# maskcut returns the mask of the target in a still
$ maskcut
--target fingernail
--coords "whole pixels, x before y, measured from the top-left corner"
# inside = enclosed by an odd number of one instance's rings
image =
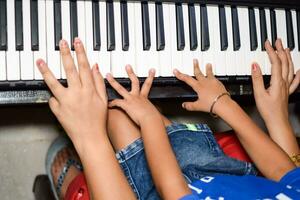
[[[131,66],[130,65],[126,65],[125,68],[126,70],[130,70],[131,68]]]
[[[175,74],[179,73],[180,72],[176,69],[174,69],[173,72]]]
[[[74,45],[78,47],[81,45],[81,41],[77,36],[74,40]]]
[[[258,65],[255,63],[252,64],[252,69],[254,72],[257,71]]]
[[[197,59],[193,59],[193,63],[196,64],[197,64],[198,60]]]
[[[153,73],[151,74],[155,73],[155,69],[153,68],[151,68],[150,71],[150,73]]]
[[[107,73],[106,76],[107,79],[110,79],[112,77],[111,73]]]
[[[185,108],[185,103],[182,103],[182,107]]]
[[[99,66],[96,62],[95,67],[97,72],[99,72]]]
[[[41,59],[40,58],[37,62],[37,65],[41,67],[45,65],[45,62]]]
[[[67,47],[68,45],[67,41],[63,39],[60,41],[60,46],[63,47]]]

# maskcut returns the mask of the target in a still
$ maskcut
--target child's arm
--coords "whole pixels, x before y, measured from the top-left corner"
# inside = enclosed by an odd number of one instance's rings
[[[61,41],[60,46],[60,50],[64,67],[66,73],[68,84],[68,88],[63,87],[56,79],[48,67],[43,60],[38,60],[37,63],[39,69],[43,76],[46,83],[54,96],[50,99],[49,104],[52,111],[60,122],[71,139],[79,155],[84,167],[84,171],[91,195],[92,199],[136,199],[134,194],[125,177],[121,170],[113,149],[106,133],[107,103],[107,99],[104,82],[96,64],[91,71],[84,49],[83,45],[79,39],[75,39],[75,47],[79,68],[79,72],[77,71],[67,43],[66,41]]]
[[[279,39],[276,43],[277,52],[273,50],[272,46],[268,43],[266,43],[266,48],[273,63],[273,71],[269,89],[265,89],[262,74],[259,66],[256,66],[256,70],[253,70],[252,76],[254,95],[257,107],[269,131],[270,136],[287,154],[291,156],[300,154],[299,147],[293,130],[289,122],[288,107],[288,102],[289,94],[293,93],[296,88],[298,87],[300,79],[300,72],[299,70],[294,78],[294,67],[289,49],[284,50],[281,42]]]
[[[191,192],[186,183],[180,169],[168,138],[163,121],[160,114],[152,103],[148,99],[148,94],[151,87],[155,72],[152,69],[149,73],[149,75],[140,91],[139,82],[131,67],[126,65],[126,70],[132,83],[131,91],[129,92],[124,88],[110,75],[107,76],[107,79],[111,85],[124,99],[116,99],[109,103],[109,107],[119,107],[123,109],[141,129],[141,133],[145,149],[146,158],[157,190],[162,198],[163,199],[178,199],[186,195],[191,193]]]
[[[215,104],[212,111],[218,115],[234,129],[239,139],[246,150],[261,172],[267,177],[271,179],[278,180],[289,171],[295,167],[287,155],[253,122],[237,103],[232,100],[229,96],[225,95],[218,99]],[[198,95],[198,100],[194,102],[186,102],[182,104],[184,108],[191,111],[202,111],[209,112],[214,101],[219,95],[227,92],[223,84],[214,77],[211,65],[207,65],[207,78],[203,75],[199,68],[198,62],[195,60],[195,72],[196,80],[189,76],[181,73],[177,70],[174,71],[176,77],[191,86]]]

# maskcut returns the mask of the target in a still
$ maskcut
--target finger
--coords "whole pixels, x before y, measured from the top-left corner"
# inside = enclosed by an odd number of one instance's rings
[[[289,90],[289,94],[291,94],[298,88],[300,81],[300,70],[298,70],[290,86]]]
[[[62,61],[66,75],[68,86],[79,86],[81,85],[77,70],[75,66],[74,61],[71,55],[70,49],[67,42],[68,41],[62,40],[60,42],[60,54],[61,52]]]
[[[204,78],[204,76],[200,69],[198,60],[196,59],[193,60],[194,70],[194,74],[197,80],[201,80],[199,79]]]
[[[138,93],[139,95],[140,89],[139,81],[132,68],[130,65],[126,65],[126,71],[131,82],[131,89],[132,93],[137,95]]]
[[[195,102],[184,102],[182,105],[183,108],[189,111],[196,111],[197,110],[199,106],[197,106],[197,101]]]
[[[42,75],[45,81],[45,82],[55,97],[59,98],[63,95],[64,91],[65,88],[63,87],[55,77],[48,67],[46,63],[42,59],[38,59],[36,63],[38,68]]]
[[[92,69],[93,78],[95,87],[98,95],[105,101],[107,101],[107,96],[106,87],[104,81],[104,80],[101,73],[100,73],[98,64],[95,64]]]
[[[206,67],[206,74],[208,78],[213,78],[214,76],[212,68],[212,65],[211,64],[207,64]]]
[[[285,51],[285,52],[287,56],[289,68],[288,66],[289,69],[288,76],[288,84],[290,85],[292,83],[294,76],[294,63],[293,63],[290,51],[291,50],[287,48]]]
[[[79,72],[79,76],[81,81],[82,86],[86,86],[89,88],[94,87],[93,85],[93,81],[90,67],[86,54],[84,47],[80,39],[75,37],[74,44],[77,60]]]
[[[119,94],[124,98],[128,98],[129,96],[129,92],[120,84],[116,81],[110,73],[109,72],[106,76],[106,78],[109,83],[118,93]]]
[[[197,82],[195,79],[190,76],[187,75],[180,72],[179,70],[175,69],[173,72],[177,79],[178,79],[184,82],[190,86],[195,90],[196,90]]]
[[[253,63],[252,66],[252,79],[254,94],[259,96],[264,93],[265,93],[265,87],[264,85],[262,73],[260,68],[258,64],[257,63]]]
[[[120,99],[116,99],[114,100],[110,102],[109,102],[108,106],[109,108],[118,107],[123,109],[124,111],[123,107],[124,108],[125,103],[124,100]]]
[[[277,80],[282,77],[281,62],[275,51],[271,45],[270,41],[268,39],[265,43],[265,47],[271,63],[271,83],[276,82],[276,80]]]
[[[141,95],[145,97],[148,97],[150,90],[151,89],[155,74],[155,69],[150,69],[149,72],[148,76],[143,85],[141,91]]]
[[[57,116],[59,112],[59,108],[60,106],[58,101],[55,97],[51,97],[49,100],[49,106],[52,112]]]
[[[282,44],[282,40],[281,39],[277,39],[275,43],[275,44],[277,51],[278,56],[281,62],[282,77],[287,84],[288,81],[288,75],[289,69],[287,56]]]

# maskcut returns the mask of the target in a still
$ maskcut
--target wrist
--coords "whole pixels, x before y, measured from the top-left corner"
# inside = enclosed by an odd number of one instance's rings
[[[236,104],[234,100],[232,100],[230,96],[226,95],[224,95],[215,102],[212,112],[213,113],[221,117],[222,117],[222,116],[226,111],[227,113],[228,108],[235,106],[236,106]]]

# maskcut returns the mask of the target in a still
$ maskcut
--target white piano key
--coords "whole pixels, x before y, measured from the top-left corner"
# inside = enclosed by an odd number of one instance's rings
[[[290,11],[292,12],[293,28],[295,44],[295,48],[294,49],[291,53],[292,59],[293,59],[294,67],[294,72],[296,73],[300,68],[300,54],[298,46],[298,41],[299,39],[297,33],[297,22],[296,11],[294,10]]]
[[[135,33],[135,25],[134,27],[135,19],[135,8],[134,3],[130,2],[127,2],[128,16],[128,22],[129,40],[129,47],[128,51],[123,51],[124,57],[123,56],[125,64],[130,64],[132,67],[134,71],[136,71],[135,68],[136,68],[135,57],[135,51],[136,53],[135,47],[136,49],[135,40],[136,40]]]
[[[78,1],[77,2],[77,14],[78,32],[78,36],[82,42],[85,48],[86,48],[86,32],[85,27],[86,29],[85,10],[85,1],[80,0]],[[73,54],[74,60],[77,67],[78,67],[76,52],[74,50]],[[92,13],[92,10],[87,11],[91,13]]]
[[[46,13],[47,19],[46,17],[47,23],[47,51],[48,65],[54,75],[57,79],[60,79],[61,77],[61,66],[60,55],[59,51],[57,51],[55,50],[54,31],[54,14],[53,1],[51,0],[46,0]]]
[[[147,69],[149,69],[149,65],[147,61],[146,55],[147,55],[143,49],[143,37],[142,32],[143,34],[142,25],[142,19],[141,6],[141,2],[134,2],[135,6],[135,26],[136,44],[136,66],[135,71],[138,76],[147,76],[148,74]]]
[[[0,51],[0,79],[1,81],[6,80],[6,52],[4,51]]]
[[[226,61],[225,57],[226,51],[221,51],[221,43],[220,28],[219,11],[217,6],[215,7],[213,7],[212,11],[216,17],[214,22],[213,25],[213,30],[214,30],[212,34],[213,38],[211,42],[212,43],[214,43],[214,47],[213,45],[214,51],[214,63],[213,68],[215,76],[216,75],[221,76],[226,74],[226,64],[225,66]]]
[[[265,58],[266,54],[265,51],[262,51],[261,41],[261,37],[260,20],[259,9],[257,8],[254,9],[255,13],[256,25],[257,31],[258,47],[256,51],[255,52],[255,57],[254,61],[258,63],[260,65],[262,72],[262,74],[265,74]]]
[[[237,61],[233,46],[233,37],[232,26],[231,7],[229,6],[225,6],[226,18],[228,37],[228,48],[226,52],[226,64],[223,65],[226,66],[226,75],[232,76],[230,75],[236,75]]]
[[[271,28],[270,15],[270,11],[269,9],[265,9],[266,18],[266,22],[267,28],[268,39],[271,43],[272,40],[271,33]],[[265,74],[267,75],[271,75],[271,64],[269,58],[267,54],[267,52],[265,52]]]
[[[46,14],[45,16],[46,11],[45,0],[41,0],[39,1],[38,2],[38,15],[39,41],[39,51],[34,51],[34,59],[35,61],[40,58],[44,59],[46,62],[48,61],[47,56],[47,48],[46,43],[47,45],[46,38]],[[43,78],[41,74],[36,65],[35,64],[34,72],[34,76],[35,80],[40,80]]]
[[[148,76],[148,73],[151,68],[154,68],[156,71],[155,77],[160,75],[160,72],[159,67],[160,69],[159,62],[159,54],[157,50],[156,49],[156,21],[155,4],[154,2],[150,2],[148,3],[149,11],[149,18],[150,32],[151,42],[151,46],[149,50],[149,51],[144,52],[146,53],[146,57],[148,64],[146,68],[145,66],[145,70],[142,75]]]
[[[172,56],[172,71],[175,69],[182,70],[182,52],[177,50],[177,44],[176,27],[176,9],[175,4],[170,4],[170,11],[169,9],[170,15],[170,26],[171,38]]]
[[[111,71],[114,77],[127,77],[127,74],[125,69],[126,63],[125,63],[123,58],[122,43],[121,22],[121,16],[120,3],[119,1],[114,1],[116,2],[113,2],[114,8],[114,12],[115,32],[115,50],[111,51]]]
[[[203,62],[201,47],[201,20],[200,22],[201,17],[200,10],[200,6],[199,4],[195,4],[195,12],[197,31],[197,36],[198,46],[196,50],[194,51],[193,52],[193,58],[197,59],[202,73],[206,75],[205,65],[204,67]]]
[[[86,39],[85,43],[86,43],[85,47],[87,56],[89,61],[90,67],[92,67],[95,63],[99,63],[99,51],[95,51],[94,49],[93,40],[94,39],[93,32],[93,18],[92,5],[92,1],[85,1],[85,25],[86,35]],[[80,19],[79,21],[81,21]]]
[[[241,40],[241,47],[239,51],[237,51],[237,56],[240,60],[240,64],[238,68],[237,69],[237,75],[247,75],[251,69],[251,65],[249,56],[250,50],[250,42],[249,23],[248,12],[248,8],[238,8],[239,19],[239,23]]]
[[[160,71],[160,75],[164,77],[169,76],[173,76],[172,69],[172,48],[176,48],[174,47],[172,47],[171,40],[171,35],[173,34],[171,31],[171,26],[173,26],[174,25],[170,23],[170,11],[169,4],[165,3],[162,3],[163,11],[164,26],[165,36],[165,46],[164,50],[159,51],[159,55]]]
[[[287,34],[286,19],[285,10],[283,9],[275,9],[276,17],[277,34],[277,38],[280,38],[282,41],[284,49],[285,48],[287,48]]]
[[[218,58],[218,55],[215,53],[217,53],[219,48],[215,46],[215,41],[213,40],[216,40],[215,35],[219,36],[220,38],[218,30],[220,28],[215,28],[215,25],[219,19],[218,11],[218,7],[216,6],[208,5],[207,8],[208,26],[209,30],[210,46],[208,50],[202,52],[203,58],[203,64],[204,70],[206,70],[206,66],[207,64],[211,64],[213,68],[213,72],[215,73],[216,72],[215,69],[216,61],[215,57]],[[220,43],[219,46],[220,48]]]
[[[61,1],[61,8],[62,26],[62,38],[68,42],[69,46],[70,47],[71,47],[70,24],[70,3],[71,2],[63,0],[65,1]],[[64,80],[66,77],[65,72],[63,64],[61,64],[61,76]]]
[[[15,11],[14,13],[15,7],[15,1],[7,0],[7,22],[8,20],[7,27],[8,47],[7,54],[6,52],[7,60],[7,80],[11,81],[14,80],[20,80],[20,55],[19,51],[16,51],[15,40]]]
[[[103,76],[105,77],[106,74],[111,72],[111,60],[110,53],[111,52],[107,51],[107,38],[106,19],[106,2],[104,1],[100,1],[99,3],[100,21],[100,27],[101,43],[101,47],[99,55],[99,69]]]
[[[23,24],[24,32],[23,30],[24,44],[24,50],[20,52],[21,64],[21,79],[24,80],[33,80],[34,75],[33,75],[35,64],[33,58],[33,53],[31,49],[31,35],[30,8],[30,0],[23,0]]]
[[[182,72],[189,75],[194,75],[193,64],[193,54],[190,48],[190,43],[189,24],[189,18],[188,5],[186,4],[182,4],[183,13],[184,25],[185,44],[185,47],[183,51],[182,52]]]

